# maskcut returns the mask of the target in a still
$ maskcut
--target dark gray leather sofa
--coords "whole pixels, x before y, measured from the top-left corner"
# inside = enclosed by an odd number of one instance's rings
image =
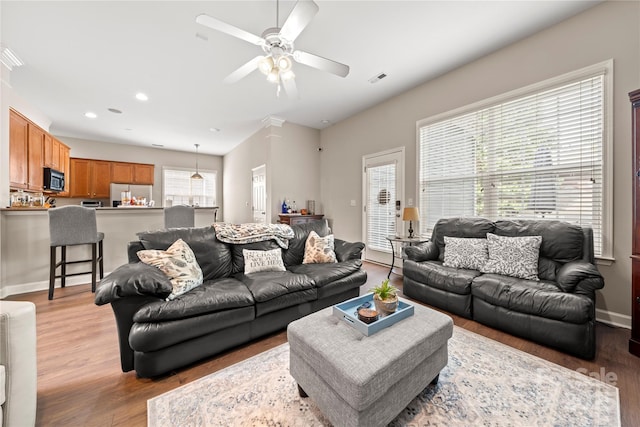
[[[289,243],[289,248],[283,251],[283,258],[287,271],[244,274],[243,249],[266,250],[280,247],[273,241],[268,241],[239,245],[223,243],[216,239],[214,227],[172,229],[153,232],[138,233],[139,241],[131,242],[128,248],[129,263],[119,267],[101,281],[94,300],[97,305],[110,303],[115,315],[118,330],[122,372],[135,370],[139,377],[152,377],[160,375],[259,337],[285,328],[290,322],[320,309],[359,295],[359,287],[365,283],[367,276],[360,259],[364,244],[335,240],[335,250],[338,262],[325,264],[302,264],[306,239],[312,229],[322,236],[329,234],[326,220],[292,226],[295,236]],[[170,301],[165,300],[172,288],[168,278],[157,268],[139,262],[136,251],[144,249],[166,249],[179,238],[183,239],[192,249],[203,272],[204,284]]]
[[[544,220],[491,221],[483,218],[450,218],[439,220],[434,228],[431,241],[422,245],[406,248],[406,258],[403,268],[403,294],[459,315],[586,359],[595,358],[595,291],[604,287],[604,281],[594,263],[593,234],[591,229],[560,221]],[[538,266],[538,281],[444,266],[444,236],[467,238],[486,238],[487,232],[502,236],[542,236]]]

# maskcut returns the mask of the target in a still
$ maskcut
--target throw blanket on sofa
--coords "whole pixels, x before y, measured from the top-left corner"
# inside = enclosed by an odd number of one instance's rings
[[[283,250],[288,248],[289,242],[294,236],[293,228],[286,224],[271,224],[249,223],[241,224],[219,223],[213,223],[215,230],[217,239],[225,243],[238,244],[244,244],[274,239]]]

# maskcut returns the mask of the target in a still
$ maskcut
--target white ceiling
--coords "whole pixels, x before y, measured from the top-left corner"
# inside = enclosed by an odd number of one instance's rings
[[[12,70],[9,81],[16,92],[53,121],[49,131],[56,135],[142,146],[163,145],[165,149],[192,151],[197,142],[202,153],[224,155],[260,128],[265,117],[274,116],[296,124],[321,129],[431,79],[592,7],[600,1],[316,1],[320,10],[295,43],[295,47],[351,66],[346,79],[299,64],[293,64],[300,99],[276,98],[276,89],[258,70],[232,86],[222,82],[228,74],[262,52],[259,47],[196,24],[195,17],[202,12],[257,35],[276,24],[276,1],[42,1],[0,1],[1,43],[11,48],[27,65]],[[284,0],[280,5],[280,26],[296,3]],[[388,77],[372,85],[368,80],[383,71]],[[139,102],[133,96],[140,91],[150,96],[147,102]],[[88,110],[98,114],[96,120],[83,117]],[[122,114],[109,113],[108,108],[122,110]]]

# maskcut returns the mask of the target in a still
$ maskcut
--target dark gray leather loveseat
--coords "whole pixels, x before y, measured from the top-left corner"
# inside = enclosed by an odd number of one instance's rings
[[[154,377],[286,327],[290,322],[320,309],[359,295],[359,287],[365,283],[367,276],[360,259],[364,243],[347,243],[335,238],[335,251],[338,263],[302,264],[307,237],[312,229],[323,237],[330,233],[326,220],[292,226],[294,237],[282,254],[287,271],[275,271],[244,274],[243,249],[267,250],[279,247],[273,240],[246,244],[228,244],[217,240],[214,227],[173,229],[151,232],[138,233],[139,241],[131,242],[128,249],[129,263],[119,267],[101,281],[95,299],[96,305],[111,304],[117,322],[122,370],[126,372],[134,369],[139,377]],[[158,268],[139,262],[137,251],[144,249],[166,249],[178,239],[182,239],[190,246],[203,273],[205,283],[170,301],[165,300],[173,288],[168,279]]]
[[[406,258],[403,268],[403,293],[410,297],[482,323],[586,359],[595,357],[595,290],[603,288],[604,282],[594,263],[593,234],[591,229],[560,221],[544,220],[502,220],[494,222],[483,218],[451,218],[439,220],[436,224],[430,241],[420,246],[406,248]],[[508,237],[527,236],[542,236],[538,264],[538,280],[529,280],[497,274],[444,266],[445,236],[463,238],[486,238],[487,233]]]

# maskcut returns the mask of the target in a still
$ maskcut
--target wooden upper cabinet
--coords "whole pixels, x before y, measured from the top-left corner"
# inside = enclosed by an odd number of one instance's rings
[[[135,164],[133,170],[133,184],[141,184],[154,185],[154,164]]]
[[[43,148],[45,133],[42,129],[30,123],[28,125],[28,175],[27,190],[43,191]]]
[[[93,198],[110,198],[111,169],[111,162],[107,161],[75,158],[70,158],[69,188],[70,197]]]
[[[10,187],[17,189],[27,189],[28,175],[28,120],[12,110],[10,110],[10,130],[9,153],[9,161]]]
[[[128,184],[133,182],[134,170],[134,164],[130,163],[118,162],[111,162],[111,182],[116,183]]]
[[[44,155],[43,163],[45,167],[49,167],[56,170],[61,170],[61,165],[60,150],[61,142],[47,133],[44,137],[43,148],[43,157]]]
[[[69,189],[70,197],[90,197],[91,193],[90,184],[90,165],[91,161],[87,159],[80,159],[72,158],[70,161],[70,168],[68,176],[66,178],[69,183]]]
[[[107,161],[93,160],[91,167],[91,173],[92,193],[91,198],[110,198],[111,169],[111,162]]]
[[[69,197],[69,192],[70,160],[70,148],[64,144],[60,142],[59,145],[59,153],[60,161],[59,170],[65,174],[65,180],[64,191],[58,193],[57,196],[60,197]]]

